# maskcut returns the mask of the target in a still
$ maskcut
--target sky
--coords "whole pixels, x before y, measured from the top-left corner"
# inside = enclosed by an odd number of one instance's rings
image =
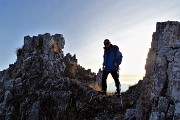
[[[49,33],[52,35],[58,33],[63,35],[65,39],[65,44],[64,53],[71,53],[73,56],[75,53],[80,65],[97,73],[99,68],[102,68],[103,56],[103,42],[105,38],[110,39],[111,43],[119,46],[119,48],[123,55],[123,60],[120,66],[120,71],[121,75],[139,75],[142,77],[145,73],[144,67],[146,63],[147,54],[151,46],[152,36],[156,29],[156,22],[175,21],[180,21],[180,0],[109,0],[0,0],[0,71],[8,68],[9,64],[13,64],[16,60],[16,49],[22,47],[24,36],[30,35],[31,36],[36,36],[39,34]]]

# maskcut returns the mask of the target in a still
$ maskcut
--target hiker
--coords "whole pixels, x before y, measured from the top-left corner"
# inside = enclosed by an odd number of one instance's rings
[[[106,94],[107,88],[107,84],[106,80],[108,76],[108,75],[110,72],[115,82],[116,89],[116,93],[114,94],[120,95],[120,88],[121,90],[120,85],[119,76],[118,69],[119,71],[119,66],[121,63],[122,59],[122,55],[120,51],[119,50],[118,46],[114,45],[112,45],[109,39],[105,39],[104,42],[104,57],[103,66],[102,83],[102,90],[98,92],[100,92],[100,94]]]

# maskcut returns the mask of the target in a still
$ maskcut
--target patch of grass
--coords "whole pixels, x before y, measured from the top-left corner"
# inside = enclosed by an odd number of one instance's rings
[[[101,89],[101,88],[98,84],[94,83],[90,83],[89,86],[89,87],[95,89],[93,90],[100,91]]]

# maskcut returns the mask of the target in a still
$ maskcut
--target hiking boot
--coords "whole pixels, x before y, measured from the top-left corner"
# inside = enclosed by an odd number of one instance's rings
[[[117,94],[117,98],[120,98],[121,96],[121,94]]]
[[[115,92],[115,96],[116,94],[118,98],[121,96],[120,92]]]
[[[105,96],[106,92],[105,90],[98,91],[99,94],[104,94]]]

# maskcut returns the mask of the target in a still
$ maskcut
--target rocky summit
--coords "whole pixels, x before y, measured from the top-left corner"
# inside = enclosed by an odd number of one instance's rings
[[[17,59],[14,64],[10,64],[8,69],[0,71],[0,120],[123,120],[121,119],[130,120],[180,120],[180,40],[180,23],[176,21],[168,21],[166,22],[158,22],[156,26],[156,32],[153,33],[152,43],[148,53],[145,67],[146,71],[146,76],[135,85],[130,87],[126,92],[122,93],[122,97],[119,98],[112,94],[104,95],[99,95],[97,91],[99,82],[99,74],[101,77],[101,70],[97,75],[79,65],[76,56],[69,53],[64,56],[63,49],[65,44],[65,40],[62,34],[51,35],[48,33],[41,35],[31,37],[26,35],[24,38],[24,45],[16,51],[17,55]],[[122,105],[121,103],[121,99],[122,98]]]

